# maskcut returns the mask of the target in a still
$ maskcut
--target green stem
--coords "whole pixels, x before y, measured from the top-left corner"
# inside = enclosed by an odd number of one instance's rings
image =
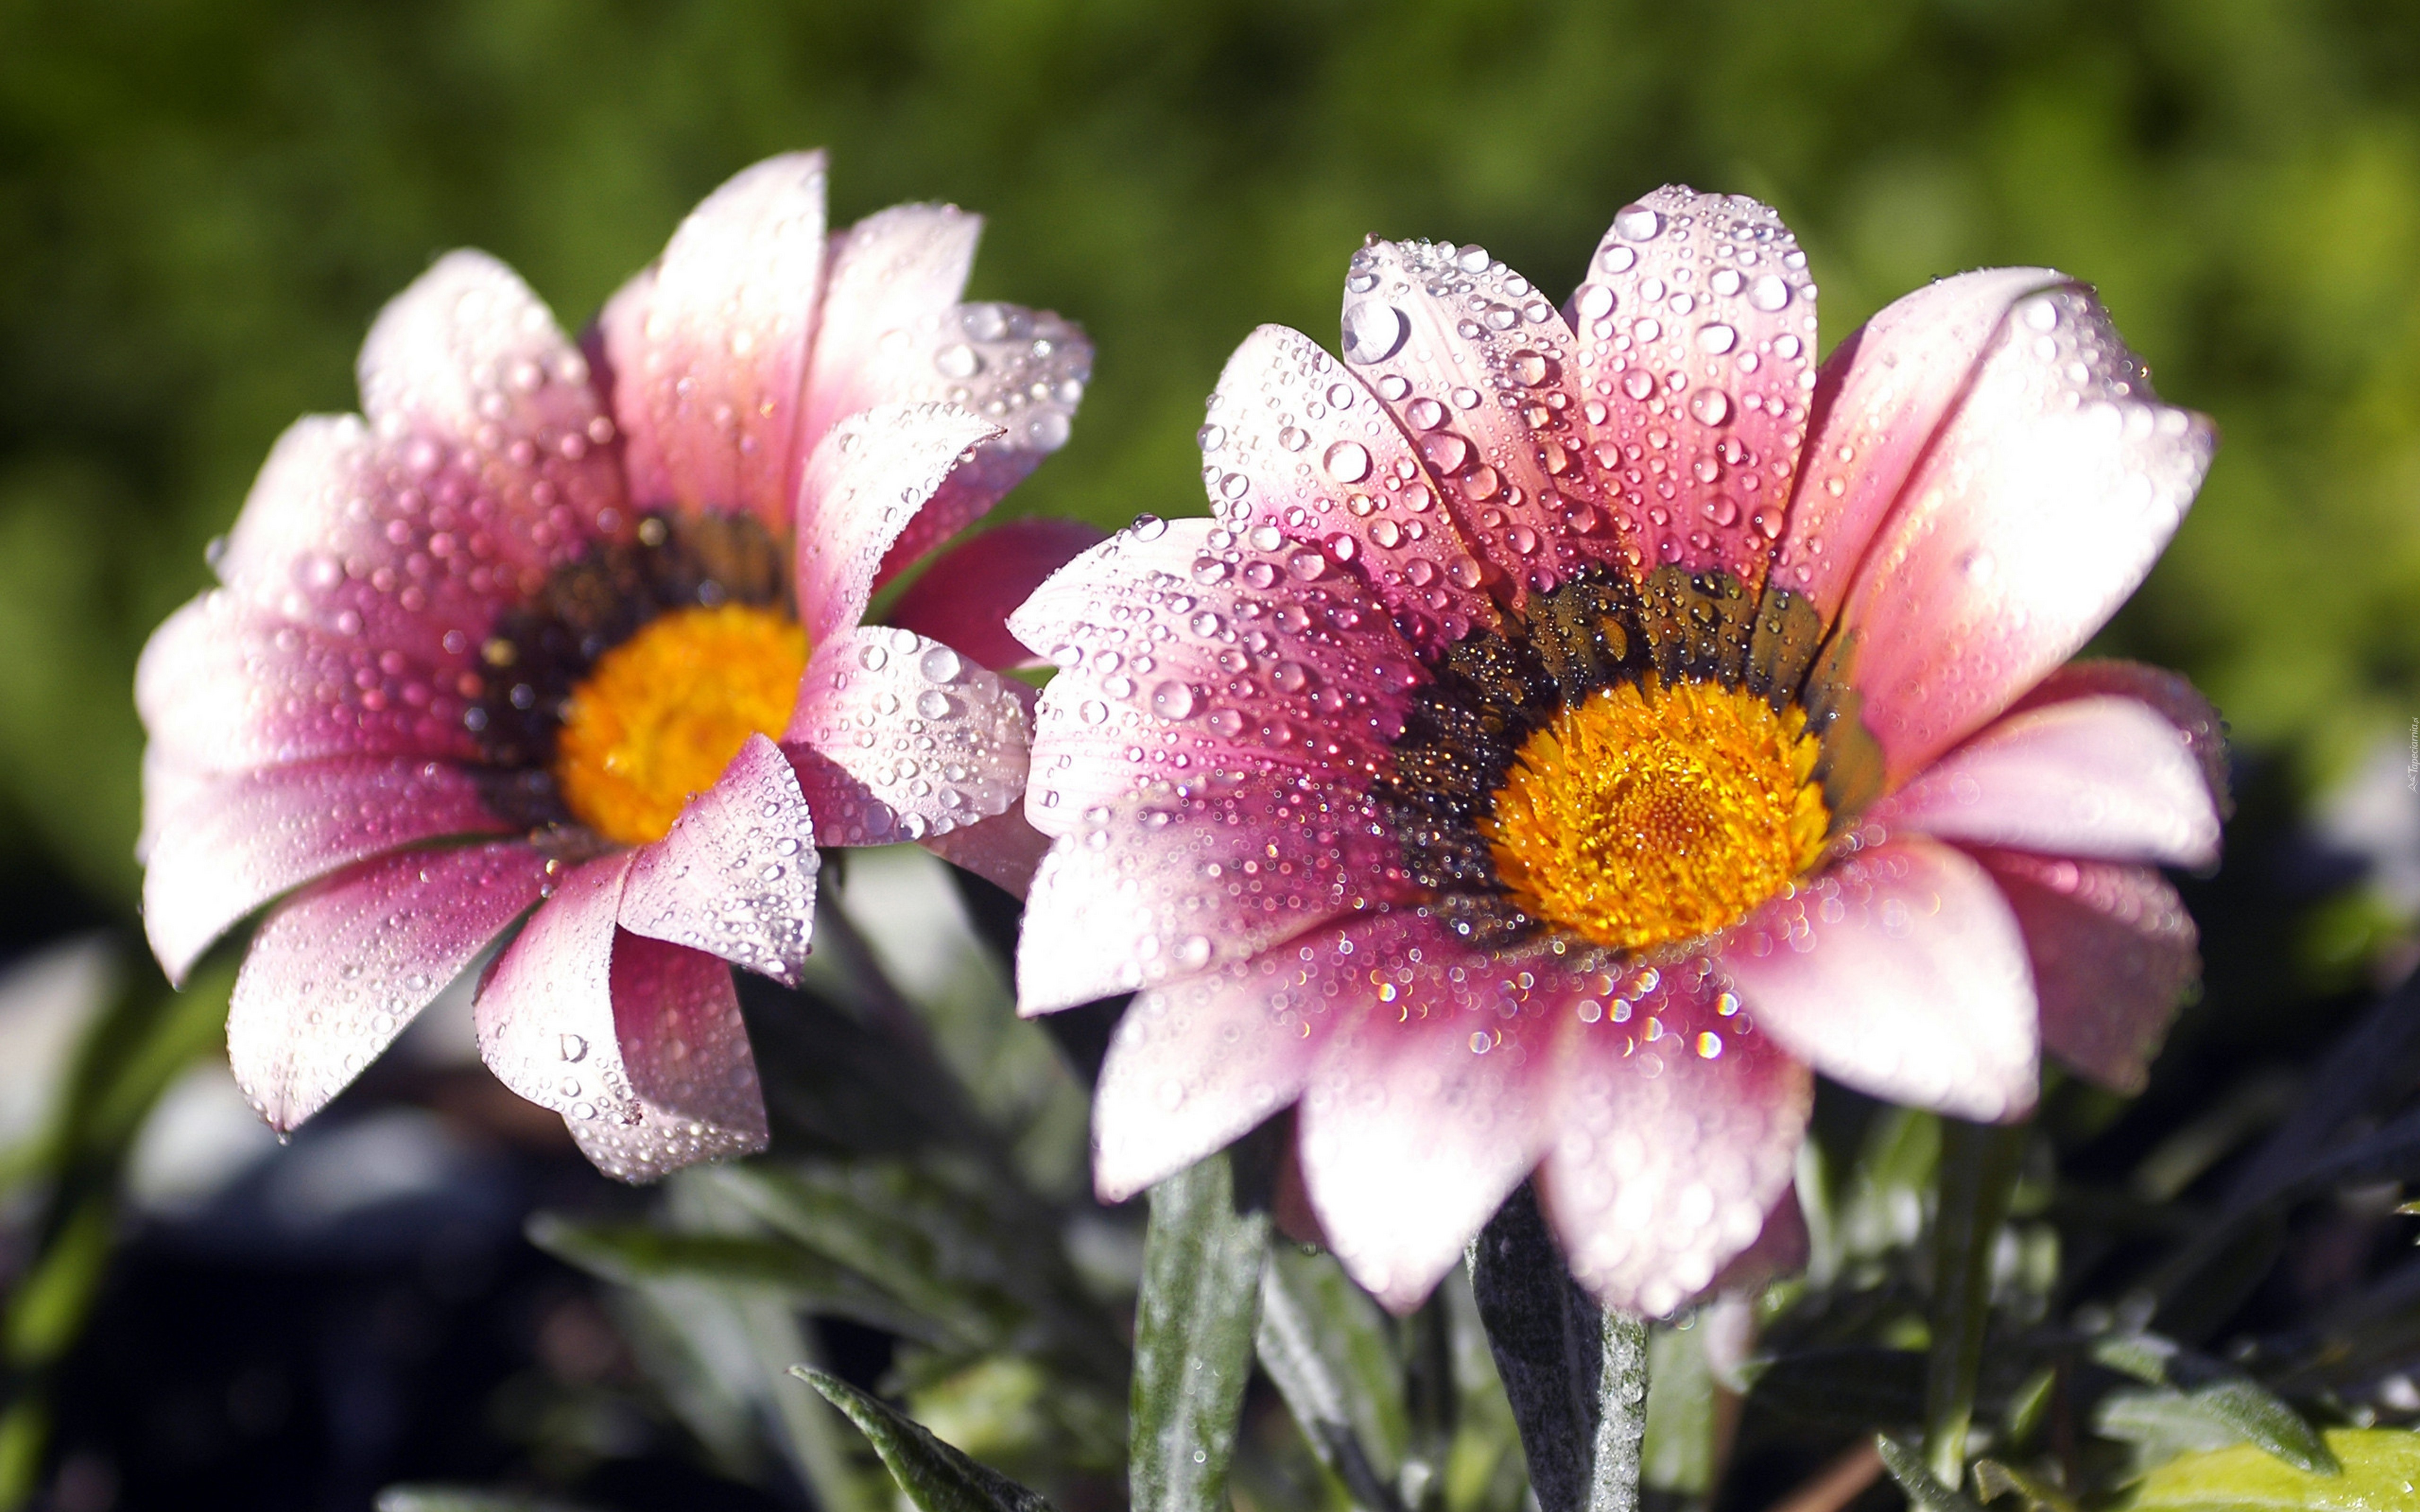
[[[1926,1466],[1944,1486],[1955,1488],[1962,1484],[1966,1447],[1989,1316],[1993,1250],[2016,1184],[2029,1125],[1980,1125],[1944,1118],[1933,1239],[1933,1288],[1924,1445]]]

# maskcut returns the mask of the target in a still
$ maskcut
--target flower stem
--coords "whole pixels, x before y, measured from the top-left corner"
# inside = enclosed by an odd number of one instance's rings
[[[1993,1251],[2014,1190],[2029,1129],[2028,1124],[1983,1125],[1944,1118],[1933,1240],[1933,1288],[1924,1440],[1925,1461],[1934,1477],[1950,1489],[1962,1484],[1967,1440],[1989,1317]]]

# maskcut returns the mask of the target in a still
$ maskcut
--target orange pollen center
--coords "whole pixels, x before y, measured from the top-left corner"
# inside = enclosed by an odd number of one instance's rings
[[[1640,682],[1615,684],[1559,712],[1527,739],[1483,825],[1501,883],[1525,912],[1600,944],[1634,950],[1712,933],[1735,922],[1816,863],[1831,819],[1814,771],[1821,748],[1795,704],[1780,712],[1754,694],[1698,681],[1667,685],[1652,674]]]
[[[663,837],[690,795],[712,786],[751,733],[780,737],[793,711],[810,647],[803,628],[777,610],[738,605],[677,609],[659,616],[597,660],[566,702],[553,770],[564,800],[575,819],[613,841],[639,845]]]

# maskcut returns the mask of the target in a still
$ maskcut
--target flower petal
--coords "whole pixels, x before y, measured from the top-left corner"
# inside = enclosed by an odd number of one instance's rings
[[[2181,675],[2142,663],[2115,659],[2086,659],[2065,662],[2011,706],[2016,713],[2076,699],[2104,696],[2126,697],[2149,706],[2175,726],[2201,769],[2212,799],[2223,814],[2228,811],[2228,755],[2225,722],[2215,708]]]
[[[1310,338],[1284,327],[1263,326],[1252,332],[1226,364],[1200,436],[1212,507],[1230,531],[1251,541],[1258,531],[1321,544],[1360,576],[1383,603],[1398,630],[1422,656],[1435,655],[1476,627],[1493,630],[1500,621],[1493,600],[1481,587],[1486,573],[1449,512],[1436,507],[1436,488],[1404,432],[1371,392]]]
[[[1104,1202],[1122,1202],[1232,1142],[1297,1098],[1324,1039],[1336,1021],[1332,1001],[1317,989],[1326,976],[1313,963],[1335,947],[1339,933],[1328,928],[1237,962],[1139,994],[1119,1021],[1100,1077],[1093,1109],[1095,1190]]]
[[[1566,311],[1578,338],[1578,377],[1589,443],[1610,486],[1605,492],[1636,563],[1644,571],[1673,564],[1693,574],[1719,568],[1737,578],[1751,599],[1763,585],[1798,465],[1815,378],[1816,292],[1793,237],[1771,208],[1752,199],[1667,185],[1620,211],[1600,243]]]
[[[1559,1061],[1554,1050],[1578,987],[1549,951],[1485,954],[1463,945],[1423,909],[1358,919],[1308,964],[1316,976],[1305,991],[1338,996],[1337,1024],[1321,1046],[1298,1112],[1298,1150],[1311,1206],[1346,1270],[1392,1311],[1407,1313],[1462,1257],[1470,1239],[1533,1166],[1549,1141]]]
[[[1005,812],[1023,796],[1032,725],[1028,703],[1032,690],[983,670],[948,646],[894,627],[862,626],[817,645],[801,682],[800,699],[782,743],[795,767],[823,844],[864,845],[920,840]]]
[[[805,967],[819,862],[812,816],[790,763],[772,741],[760,734],[750,736],[713,787],[691,797],[664,838],[637,851],[620,903],[618,919],[625,931],[701,951],[795,987]]]
[[[752,511],[778,538],[791,530],[799,459],[800,407],[825,272],[825,159],[819,152],[783,155],[754,164],[721,185],[683,221],[656,266],[619,290],[599,317],[616,418],[626,440],[625,460],[634,504]]]
[[[859,625],[875,584],[876,569],[902,531],[951,474],[968,462],[973,446],[1001,433],[998,427],[950,405],[929,404],[859,411],[842,420],[820,440],[805,465],[799,494],[796,590],[800,622],[816,648]]]
[[[982,218],[949,205],[906,204],[880,210],[832,237],[821,322],[816,332],[806,385],[799,445],[808,453],[842,417],[875,406],[942,399],[939,387],[949,379],[933,366],[943,316],[954,315],[972,265],[983,224]],[[911,392],[933,379],[936,393]]]
[[[2071,283],[2022,300],[2005,316],[1955,412],[1932,440],[1895,510],[1875,535],[1839,618],[1866,724],[1880,743],[1893,787],[1993,717],[2082,644],[2137,585],[2183,517],[2216,443],[2208,420],[2161,404],[2090,291]]]
[[[374,855],[441,838],[504,832],[511,827],[487,809],[474,778],[451,764],[412,760],[360,758],[270,768],[214,781],[163,820],[147,856],[143,903],[147,935],[170,980],[178,982],[209,945],[231,925],[283,892]]]
[[[2172,886],[2149,868],[2065,859],[2005,851],[1982,851],[1977,855],[2006,896],[2024,933],[2040,1001],[2044,1047],[2090,1079],[2121,1093],[2139,1093],[2148,1082],[2148,1068],[2199,967],[2195,925]]]
[[[1511,596],[1548,590],[1589,563],[1614,559],[1621,548],[1588,471],[1574,455],[1580,441],[1569,412],[1576,409],[1571,364],[1574,341],[1553,306],[1527,281],[1479,248],[1373,239],[1354,254],[1345,291],[1342,351],[1354,373],[1385,403],[1410,437],[1464,535],[1502,576]],[[1546,421],[1535,431],[1524,415],[1530,398]]]
[[[1233,964],[1326,918],[1407,894],[1397,848],[1366,798],[1298,784],[1279,776],[1186,788],[1164,784],[1089,808],[1073,831],[1060,837],[1033,879],[1018,944],[1017,971],[1020,1012],[1046,1012]]]
[[[1581,1284],[1610,1305],[1660,1316],[1705,1289],[1728,1263],[1755,1242],[1776,1197],[1788,1191],[1812,1101],[1812,1076],[1768,1034],[1756,1032],[1719,976],[1700,974],[1692,963],[1591,983],[1556,1052],[1564,1067],[1554,1143],[1545,1153],[1538,1180],[1542,1201]]]
[[[621,1058],[637,1099],[636,1118],[628,1121],[566,1115],[565,1121],[582,1151],[603,1173],[628,1182],[651,1182],[689,1165],[763,1150],[769,1141],[761,1089],[729,966],[714,956],[624,932],[614,935],[611,971],[612,1009]]]
[[[255,936],[233,990],[227,1020],[228,1055],[236,1078],[265,1120],[283,1134],[316,1114],[369,1063],[541,893],[547,876],[545,857],[517,840],[451,849],[423,850],[378,857],[311,886],[273,910]]]
[[[950,645],[995,671],[1046,665],[1010,634],[1006,623],[1010,615],[1055,571],[1105,538],[1099,529],[1083,522],[1048,516],[1012,520],[966,539],[939,556],[895,600],[887,615],[890,623]]]
[[[989,881],[1020,899],[1025,898],[1052,840],[1034,828],[1027,820],[1020,805],[997,815],[925,838],[923,848],[954,865]]]
[[[1842,860],[1757,911],[1724,944],[1719,962],[1762,1028],[1790,1052],[1847,1085],[1878,1096],[1980,1121],[2011,1118],[2030,1108],[2038,1090],[2036,1002],[2023,940],[2008,904],[1978,865],[1947,845],[1905,836]]]
[[[1976,270],[1938,281],[1893,302],[1838,346],[1823,363],[1814,393],[1813,432],[1776,559],[1773,581],[1810,597],[1825,624],[1836,615],[1876,529],[1905,491],[1910,479],[2016,301],[2064,281],[2054,270],[2017,268]]]
[[[1315,546],[1279,540],[1266,549],[1208,520],[1142,521],[1054,574],[1011,619],[1011,630],[1062,668],[1041,698],[1028,815],[1045,833],[1063,833],[1082,810],[1156,781],[1193,783],[1211,772],[1362,785],[1386,761],[1424,673],[1370,591]]]
[[[490,968],[474,999],[473,1018],[482,1058],[504,1085],[524,1098],[582,1121],[635,1122],[642,1115],[616,1034],[612,972],[616,942],[615,918],[633,854],[616,851],[568,870]]]
[[[1869,817],[1888,830],[1907,829],[1956,841],[2064,855],[2195,867],[2213,865],[2218,856],[2220,819],[2202,769],[2173,723],[2139,701],[2120,696],[2085,696],[2007,715],[1870,810]]]
[[[285,622],[223,590],[203,594],[173,613],[147,642],[136,669],[135,701],[152,745],[186,766],[223,773],[343,756],[402,755],[458,760],[475,759],[479,748],[463,725],[462,661],[434,668],[410,656]]]

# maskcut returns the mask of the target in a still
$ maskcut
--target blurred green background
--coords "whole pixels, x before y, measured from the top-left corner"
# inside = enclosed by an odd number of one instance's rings
[[[351,356],[377,308],[445,248],[475,244],[505,257],[575,326],[660,246],[682,212],[736,168],[784,147],[829,146],[837,221],[906,198],[951,198],[992,217],[975,292],[1063,310],[1098,342],[1096,379],[1069,445],[1010,504],[1100,520],[1201,509],[1191,436],[1223,358],[1254,323],[1280,320],[1331,341],[1343,263],[1364,232],[1481,242],[1559,294],[1619,205],[1667,179],[1759,194],[1782,208],[1819,274],[1827,346],[1888,300],[1932,276],[1986,263],[2045,262],[2097,282],[2167,395],[2216,415],[2226,440],[2200,505],[2109,644],[2186,668],[2231,716],[2239,740],[2316,783],[2420,709],[2420,8],[2401,0],[1847,0],[1410,6],[1305,0],[635,4],[563,0],[0,0],[0,861],[14,941],[129,908],[140,735],[127,689],[148,628],[205,581],[203,545],[228,525],[271,440],[299,412],[352,409]]]

